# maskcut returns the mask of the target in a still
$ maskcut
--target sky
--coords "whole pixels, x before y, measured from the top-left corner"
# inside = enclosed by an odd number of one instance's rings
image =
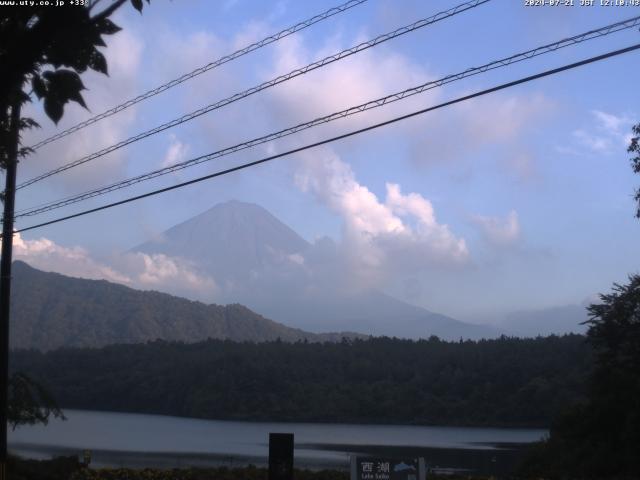
[[[636,75],[640,53],[635,52],[482,97],[256,167],[109,210],[27,232],[16,238],[16,256],[41,269],[173,292],[180,283],[184,295],[215,302],[215,280],[204,279],[174,258],[131,257],[130,249],[218,203],[233,199],[261,205],[313,244],[329,238],[342,250],[356,281],[411,303],[470,322],[492,321],[507,312],[589,302],[640,269],[637,253],[640,224],[634,217],[633,193],[640,180],[632,171],[627,150],[632,125],[640,120]],[[521,0],[496,0],[410,33],[264,91],[17,192],[17,211],[201,155],[410,87],[639,14],[638,7],[574,7],[527,7]],[[110,107],[338,4],[330,1],[154,0],[140,15],[128,4],[113,19],[124,30],[106,40],[110,77],[91,72],[83,74],[88,111],[71,104],[57,127],[45,117],[37,101],[27,110],[43,127],[24,136],[25,145],[34,143]],[[457,5],[457,1],[370,0],[361,5],[207,73],[41,149],[19,163],[19,182],[336,52]],[[303,145],[542,71],[636,43],[640,37],[638,27],[464,80],[389,105],[141,184],[135,187],[32,218],[18,218],[17,229]]]

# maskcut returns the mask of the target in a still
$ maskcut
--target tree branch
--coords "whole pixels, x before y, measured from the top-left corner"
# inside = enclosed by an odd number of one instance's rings
[[[94,21],[97,20],[102,20],[109,17],[112,14],[124,4],[127,0],[117,0],[115,3],[98,14],[90,18]]]

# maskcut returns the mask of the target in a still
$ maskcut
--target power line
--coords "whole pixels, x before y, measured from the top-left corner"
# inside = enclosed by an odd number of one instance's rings
[[[350,137],[439,109],[478,97],[572,69],[640,49],[640,43],[625,48],[613,51],[570,64],[506,83],[433,106],[366,127],[320,141],[247,163],[174,185],[156,190],[115,202],[31,226],[16,230],[15,233],[19,233],[50,225],[142,199],[228,174],[310,149]]]
[[[488,2],[492,0],[470,0],[455,7],[387,33],[365,42],[297,69],[268,81],[182,116],[152,129],[129,138],[91,154],[40,175],[17,185],[16,189],[21,189],[44,179],[95,159],[138,141],[188,121],[279,84],[375,46],[392,39],[448,18]]]
[[[562,48],[631,28],[640,24],[640,15],[626,20],[618,22],[527,51],[498,60],[432,81],[334,113],[282,130],[176,164],[143,174],[103,187],[20,211],[15,217],[33,216],[118,190],[161,176],[262,144],[332,121],[386,105],[440,86],[488,71],[499,68],[555,51]]]
[[[218,59],[129,100],[110,109],[43,140],[30,147],[34,150],[111,116],[147,99],[189,80],[199,75],[252,52],[322,21],[368,1],[369,0],[349,0],[348,2],[332,8],[290,27]]]

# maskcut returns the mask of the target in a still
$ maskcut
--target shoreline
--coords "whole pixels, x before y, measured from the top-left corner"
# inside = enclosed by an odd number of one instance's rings
[[[524,457],[530,444],[515,444],[503,445],[499,448],[479,449],[397,446],[325,444],[321,445],[298,444],[294,452],[294,467],[311,471],[333,470],[346,473],[349,469],[349,455],[380,457],[424,457],[429,468],[436,471],[465,472],[481,475],[504,475],[510,473]],[[263,468],[268,466],[268,458],[257,455],[230,455],[221,453],[161,451],[131,451],[112,449],[92,449],[91,454],[91,468],[165,469],[198,468],[245,468],[252,466]],[[84,450],[70,447],[61,447],[24,443],[11,443],[10,448],[11,453],[25,459],[48,460],[57,457],[82,457]],[[333,453],[331,458],[309,455],[313,449]]]

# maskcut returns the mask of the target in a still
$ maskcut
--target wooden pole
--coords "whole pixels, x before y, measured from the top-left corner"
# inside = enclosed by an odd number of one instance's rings
[[[9,366],[9,339],[10,305],[12,256],[15,198],[15,192],[18,156],[20,117],[20,104],[17,98],[11,107],[11,112],[7,150],[6,179],[2,234],[2,246],[0,264],[0,357],[2,364],[0,368],[0,480],[7,480],[6,468],[8,455],[7,446],[7,433]]]

